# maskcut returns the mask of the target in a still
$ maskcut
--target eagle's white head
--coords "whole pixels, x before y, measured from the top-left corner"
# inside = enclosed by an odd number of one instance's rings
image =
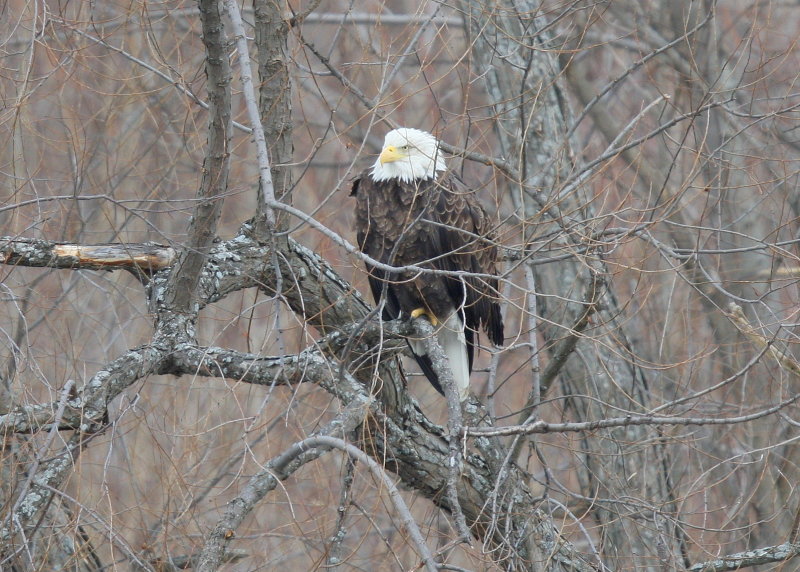
[[[434,179],[437,172],[446,170],[444,158],[441,153],[437,139],[427,132],[411,128],[399,128],[386,133],[382,151],[371,172],[371,178],[377,182],[395,179],[408,183],[414,180]]]

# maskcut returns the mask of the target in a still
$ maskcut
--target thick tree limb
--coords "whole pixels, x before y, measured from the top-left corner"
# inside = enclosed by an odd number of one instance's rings
[[[271,217],[276,228],[283,228],[284,222],[277,219],[271,205],[275,200],[289,203],[292,186],[293,139],[292,106],[292,77],[289,71],[292,60],[288,45],[289,24],[285,4],[270,0],[254,0],[253,5],[254,12],[256,57],[259,77],[258,106],[255,117],[248,100],[248,114],[253,122],[258,121],[263,134],[265,147],[257,140],[258,154],[259,182],[257,206],[258,210],[254,223],[256,236],[263,239],[268,231],[262,221]],[[232,19],[232,23],[236,28],[240,57],[247,54],[247,42],[244,28]],[[230,11],[238,8],[232,0],[224,0]],[[245,82],[245,70],[242,68],[243,91],[249,99]],[[261,160],[266,149],[268,161]]]
[[[335,333],[296,355],[266,356],[217,347],[207,347],[184,343],[166,351],[149,346],[134,350],[112,363],[106,370],[98,372],[86,386],[75,391],[72,396],[55,403],[18,406],[0,416],[0,433],[28,434],[55,430],[82,430],[88,423],[99,422],[107,416],[107,405],[141,376],[152,374],[183,376],[218,377],[259,385],[294,385],[306,382],[316,383],[343,401],[350,401],[363,387],[347,372],[341,373],[324,353],[324,349],[342,350],[347,344],[347,337],[341,333]],[[401,339],[402,324],[389,324],[390,331],[381,334],[382,324],[372,323],[364,330],[362,343],[349,347],[357,357],[368,351],[372,360],[388,360],[408,347]],[[129,368],[146,357],[150,361],[146,370]],[[370,341],[380,337],[387,338],[380,349],[376,351]],[[97,377],[106,382],[108,391],[104,394],[98,393]]]
[[[554,561],[579,570],[591,569],[567,543],[551,541],[558,536],[547,516],[536,511],[534,499],[513,467],[507,469],[507,482],[500,497],[494,493],[497,461],[472,455],[464,459],[457,487],[458,501],[474,536],[496,549],[499,558],[520,558],[537,562]],[[409,335],[408,324],[376,323],[367,328],[370,308],[346,281],[342,280],[324,259],[289,239],[279,258],[285,282],[283,298],[295,312],[324,335],[324,352],[346,364],[356,355],[384,346],[396,335]],[[431,424],[404,390],[393,360],[383,360],[381,387],[392,396],[383,399],[389,414],[376,413],[375,427],[366,432],[372,440],[363,447],[376,457],[386,459],[388,468],[398,474],[405,483],[446,510],[452,510],[444,493],[448,482],[451,454],[448,443],[441,436],[441,429]],[[151,373],[200,373],[217,376],[228,364],[216,362],[231,354],[194,347],[190,341],[170,332],[186,331],[184,324],[172,325],[164,313],[151,345],[133,350],[109,365],[110,372],[99,372],[89,384],[89,395],[68,402],[62,422],[83,426],[80,410],[102,420],[108,403],[134,382]],[[269,247],[251,238],[246,225],[243,234],[213,246],[198,284],[200,306],[219,300],[237,289],[256,286],[271,292],[277,278],[272,266],[263,262],[272,258]],[[330,375],[330,388],[345,405],[356,399],[374,384],[374,367],[364,367],[347,374]],[[252,362],[244,361],[228,372],[253,378],[262,367],[274,372],[279,362],[252,355]],[[513,518],[520,522],[511,530],[493,524],[508,502],[514,502]],[[38,427],[46,427],[53,417],[55,406],[32,409]],[[27,411],[14,411],[0,420],[23,425]],[[329,365],[315,359],[305,362],[314,366],[323,378],[328,379]],[[158,274],[150,284],[156,297],[165,280]],[[286,379],[302,379],[300,363]],[[495,498],[487,513],[486,498]],[[63,476],[71,469],[71,463],[64,467]],[[47,482],[56,487],[57,478]],[[485,447],[484,454],[495,455]],[[187,317],[173,316],[176,321]],[[37,428],[28,422],[29,430]]]
[[[175,269],[170,273],[169,283],[165,289],[161,307],[168,312],[191,312],[198,303],[198,285],[207,255],[216,236],[217,223],[220,216],[230,171],[230,143],[233,131],[231,112],[231,69],[228,59],[225,33],[216,0],[200,0],[199,5],[203,42],[206,51],[205,66],[209,103],[208,136],[200,187],[197,192],[197,197],[200,201],[195,207],[188,231],[188,239]]]
[[[123,244],[115,243],[91,245],[82,245],[47,241],[38,239],[13,237],[0,237],[0,263],[18,266],[64,269],[108,270],[123,269],[139,274],[150,275],[173,265],[178,257],[175,249],[167,246],[151,243]]]

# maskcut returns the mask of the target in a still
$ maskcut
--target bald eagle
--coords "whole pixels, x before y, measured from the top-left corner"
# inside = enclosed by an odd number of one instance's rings
[[[497,254],[491,221],[470,190],[451,172],[447,172],[437,139],[428,132],[401,127],[386,134],[383,148],[377,161],[354,180],[351,196],[356,198],[355,224],[359,249],[373,259],[394,267],[412,266],[460,274],[442,274],[413,271],[394,272],[367,264],[369,284],[376,303],[385,300],[382,316],[384,320],[426,317],[436,329],[438,341],[447,356],[462,401],[469,395],[469,382],[478,330],[482,328],[492,343],[500,347],[504,338],[496,275]],[[409,346],[423,372],[437,391],[443,394],[442,386],[421,341],[408,339]]]

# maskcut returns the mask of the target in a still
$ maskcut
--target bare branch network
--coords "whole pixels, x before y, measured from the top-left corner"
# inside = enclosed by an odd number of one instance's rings
[[[798,309],[800,269],[800,163],[797,8],[780,0],[566,3],[543,1],[367,4],[214,0],[127,5],[9,1],[0,24],[0,182],[4,191],[0,212],[0,429],[0,570],[300,570],[717,571],[795,565],[800,546]],[[464,242],[461,248],[401,266],[364,254],[354,232],[353,178],[375,163],[387,130],[409,126],[434,134],[447,165],[492,218],[491,238],[423,216],[418,222]],[[372,304],[368,273],[379,271],[387,284],[494,283],[492,271],[436,266],[446,256],[467,258],[479,249],[499,251],[497,291],[506,331],[502,348],[476,335],[469,398],[462,401],[436,326],[424,318],[386,320],[385,300]],[[409,356],[423,347],[447,397],[434,392]]]

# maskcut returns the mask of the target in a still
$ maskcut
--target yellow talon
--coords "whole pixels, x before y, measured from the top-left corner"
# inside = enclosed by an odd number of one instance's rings
[[[433,316],[430,312],[423,308],[416,308],[411,313],[411,318],[417,318],[421,316],[425,316],[430,322],[434,327],[438,326],[438,321],[435,316]]]

